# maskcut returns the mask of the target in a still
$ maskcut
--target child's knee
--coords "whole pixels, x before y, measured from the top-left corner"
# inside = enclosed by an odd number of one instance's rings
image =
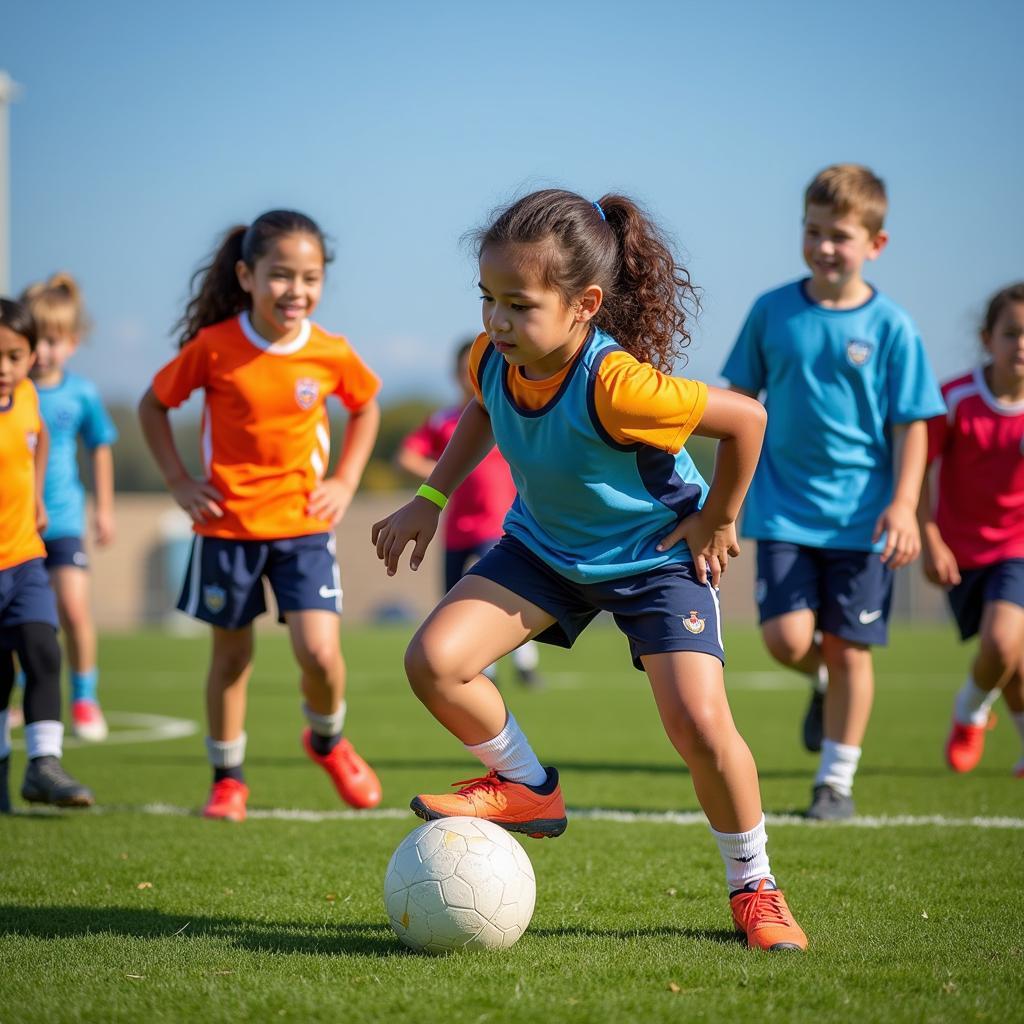
[[[683,759],[689,763],[694,760],[719,762],[725,748],[732,739],[735,730],[731,720],[724,721],[719,709],[709,705],[684,710],[679,709],[666,718],[664,723],[672,743]]]
[[[766,648],[774,659],[784,665],[790,666],[799,663],[809,652],[813,643],[813,634],[809,637],[804,637],[791,630],[787,630],[766,626],[763,630],[763,638]]]
[[[337,670],[341,663],[341,654],[339,644],[332,638],[326,638],[321,641],[303,644],[296,654],[301,667],[307,673],[326,677],[330,676]]]
[[[1009,629],[996,625],[983,632],[980,638],[980,649],[983,656],[997,663],[1001,671],[1005,672],[1019,665],[1024,652],[1021,637],[1016,629]]]

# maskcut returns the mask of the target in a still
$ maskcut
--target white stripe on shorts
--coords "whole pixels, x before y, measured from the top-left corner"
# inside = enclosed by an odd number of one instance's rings
[[[717,589],[708,581],[707,585],[710,591],[715,608],[716,618],[716,622],[717,640],[724,653],[724,646],[721,627],[721,612],[719,598]]]
[[[187,614],[194,617],[197,613],[200,593],[200,581],[202,558],[202,535],[194,534],[192,556],[189,572],[189,595],[187,605],[185,610]]]

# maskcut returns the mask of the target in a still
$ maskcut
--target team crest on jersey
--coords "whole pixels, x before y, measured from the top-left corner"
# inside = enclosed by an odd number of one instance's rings
[[[35,432],[26,432],[26,441],[29,452],[35,452],[38,442],[38,434]]]
[[[216,614],[222,611],[226,603],[226,592],[224,588],[214,585],[209,585],[203,587],[203,602],[206,607],[211,613]]]
[[[319,396],[319,385],[317,381],[311,378],[300,378],[296,381],[295,390],[295,397],[298,405],[305,410],[311,409],[315,404]]]
[[[856,367],[863,366],[869,359],[874,349],[874,344],[868,341],[856,339],[848,339],[846,346],[846,355],[849,363]]]
[[[698,635],[704,631],[706,622],[705,618],[699,618],[696,610],[691,610],[689,617],[681,616],[682,623],[686,629],[694,635]]]

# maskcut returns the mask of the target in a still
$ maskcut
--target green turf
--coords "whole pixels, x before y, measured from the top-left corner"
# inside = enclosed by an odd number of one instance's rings
[[[538,879],[537,911],[527,935],[509,952],[434,959],[406,953],[388,929],[380,889],[389,853],[417,820],[310,821],[250,820],[240,827],[143,812],[147,804],[198,807],[208,784],[200,733],[180,740],[68,749],[66,765],[96,789],[102,807],[93,813],[23,814],[0,820],[0,1021],[662,1021],[1018,1021],[1024,1018],[1024,831],[926,826],[861,828],[777,823],[770,828],[772,864],[812,942],[807,956],[760,954],[745,949],[731,932],[718,854],[704,826],[576,820],[558,842],[526,842]],[[643,810],[697,810],[690,782],[662,733],[644,677],[629,668],[622,639],[611,629],[593,628],[573,653],[545,650],[543,667],[553,685],[540,694],[505,685],[512,707],[543,758],[559,765],[569,806]],[[968,656],[946,629],[903,631],[878,658],[878,699],[855,795],[861,815],[1024,816],[1024,784],[1009,777],[1020,744],[1004,716],[976,773],[954,778],[940,758],[950,703]],[[412,699],[401,677],[402,630],[367,630],[345,637],[350,670],[349,735],[382,775],[387,807],[404,807],[411,795],[475,774],[476,766]],[[759,762],[766,810],[788,814],[806,806],[815,761],[796,742],[805,693],[799,680],[772,671],[753,631],[729,630],[733,711]],[[337,809],[329,783],[301,754],[295,676],[283,635],[260,637],[248,722],[251,808]],[[206,640],[149,635],[104,638],[102,695],[108,710],[201,718]],[[20,780],[24,753],[12,755],[13,782]]]

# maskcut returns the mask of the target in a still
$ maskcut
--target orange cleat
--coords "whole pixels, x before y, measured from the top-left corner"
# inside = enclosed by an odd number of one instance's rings
[[[231,777],[214,782],[208,801],[202,812],[204,818],[237,822],[243,822],[246,817],[246,804],[250,789],[243,783]]]
[[[737,930],[746,934],[748,947],[770,951],[804,951],[807,947],[806,935],[793,918],[782,892],[776,888],[768,888],[771,883],[766,879],[762,879],[754,890],[743,889],[731,895],[730,902],[734,924]]]
[[[947,741],[945,751],[946,762],[953,771],[963,774],[974,769],[980,760],[984,749],[985,733],[995,727],[995,715],[990,715],[987,724],[980,726],[961,724],[954,719]]]
[[[307,755],[327,772],[341,798],[352,807],[358,809],[369,809],[377,806],[381,802],[382,794],[380,782],[370,766],[358,754],[347,739],[340,740],[328,755],[319,755],[313,748],[311,742],[312,731],[308,728],[303,732],[302,741]]]
[[[455,794],[419,795],[409,805],[417,815],[427,821],[448,817],[467,816],[486,819],[510,831],[522,833],[533,838],[557,837],[565,831],[567,823],[565,806],[556,769],[549,767],[546,782],[537,788],[508,780],[492,769],[485,777],[452,783],[462,787]]]

